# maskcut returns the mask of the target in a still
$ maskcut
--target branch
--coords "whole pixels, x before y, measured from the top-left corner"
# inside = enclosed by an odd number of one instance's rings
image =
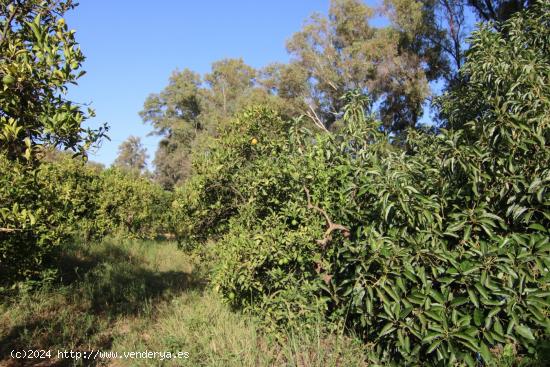
[[[331,235],[333,231],[338,230],[343,232],[344,237],[349,237],[350,233],[350,229],[340,224],[334,223],[332,221],[328,215],[324,210],[317,206],[313,204],[311,200],[311,196],[307,187],[303,186],[305,193],[306,193],[308,205],[307,204],[308,209],[312,209],[323,215],[327,224],[327,229],[324,234],[323,239],[315,241],[324,248],[332,239]]]
[[[8,33],[11,29],[11,23],[15,17],[17,10],[17,8],[14,8],[13,12],[10,15],[6,20],[6,22],[3,28],[0,40],[0,47],[2,47],[7,37]]]
[[[244,203],[248,202],[247,201],[240,191],[235,188],[235,187],[229,184],[228,184],[224,186],[220,184],[212,184],[209,186],[209,190],[210,188],[214,188],[216,187],[224,189],[228,189],[238,195],[242,202]]]
[[[320,119],[311,105],[308,104],[309,111],[306,112],[306,115],[313,121],[316,126],[320,128],[324,131],[328,133],[329,131],[324,124]]]
[[[20,232],[24,230],[20,229],[4,228],[2,228],[0,226],[0,233],[7,233]]]

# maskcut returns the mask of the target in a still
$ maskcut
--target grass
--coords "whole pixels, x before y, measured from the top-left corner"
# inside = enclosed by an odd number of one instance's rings
[[[361,366],[365,365],[365,351],[360,342],[348,337],[308,332],[287,335],[279,339],[258,333],[257,324],[253,318],[232,311],[209,289],[197,270],[197,259],[177,248],[174,243],[145,241],[119,241],[111,239],[98,244],[74,245],[60,261],[61,278],[40,289],[6,297],[0,301],[0,366],[37,365],[44,366],[101,365],[124,366],[179,366]],[[89,351],[138,352],[188,352],[188,359],[103,359],[89,360],[57,359],[57,350]],[[10,357],[11,350],[44,349],[53,351],[51,359],[15,360]]]

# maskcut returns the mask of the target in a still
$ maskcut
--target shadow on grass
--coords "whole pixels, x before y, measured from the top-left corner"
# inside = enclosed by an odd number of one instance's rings
[[[115,246],[104,246],[100,252],[79,253],[63,256],[60,260],[60,280],[52,285],[49,291],[42,291],[30,297],[38,297],[37,302],[44,302],[45,306],[38,308],[38,312],[24,316],[23,321],[6,331],[0,330],[0,366],[57,366],[82,365],[89,366],[100,365],[106,361],[81,360],[78,364],[72,359],[55,359],[58,349],[69,349],[68,345],[74,345],[73,350],[83,352],[91,349],[107,351],[111,346],[113,333],[106,324],[112,326],[114,320],[121,316],[131,316],[148,315],[157,302],[169,299],[185,291],[202,290],[205,285],[205,281],[192,272],[173,270],[160,272],[147,268],[141,258],[136,258],[122,248]],[[10,357],[11,350],[52,350],[52,359],[17,360]],[[61,304],[47,302],[47,297],[56,297],[61,300]],[[18,304],[17,300],[12,300],[13,307],[26,307]]]

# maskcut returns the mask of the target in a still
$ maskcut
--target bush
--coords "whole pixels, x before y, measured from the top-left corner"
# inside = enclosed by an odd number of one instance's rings
[[[50,278],[55,272],[55,258],[61,248],[75,237],[91,240],[99,240],[108,235],[138,238],[154,238],[165,233],[170,197],[160,186],[145,178],[135,176],[115,169],[105,170],[89,165],[83,160],[60,155],[56,159],[42,162],[38,168],[7,160],[4,156],[0,156],[0,201],[2,205],[0,221],[0,271],[3,286],[18,280],[43,279],[46,274]]]
[[[69,239],[71,234],[71,224],[75,220],[72,216],[73,212],[65,210],[74,203],[75,198],[70,197],[66,203],[61,203],[62,198],[50,189],[56,185],[47,174],[48,170],[37,170],[17,162],[9,161],[4,155],[0,155],[0,201],[2,205],[0,209],[1,216],[0,221],[0,288],[17,280],[30,279],[38,279],[53,276],[51,266],[61,244]]]
[[[66,187],[61,188],[51,187],[55,173],[41,168],[37,157],[47,148],[58,147],[85,155],[85,151],[104,136],[106,126],[93,131],[83,126],[85,119],[94,114],[92,110],[84,111],[76,104],[66,98],[67,86],[75,83],[83,73],[80,69],[84,57],[75,39],[74,32],[67,27],[63,15],[75,6],[72,1],[42,0],[32,0],[24,2],[3,2],[0,6],[0,20],[2,27],[0,74],[0,267],[0,289],[16,280],[42,278],[51,276],[52,259],[59,248],[71,235],[71,227],[75,222],[74,215],[82,209],[78,198],[69,197],[63,203],[57,194],[62,194]]]
[[[99,195],[94,200],[98,208],[95,219],[103,231],[103,235],[110,233],[116,233],[123,236],[133,238],[153,238],[166,234],[168,217],[171,198],[169,193],[161,188],[161,186],[144,177],[125,172],[119,169],[112,168],[102,172],[100,176],[101,184]]]
[[[462,72],[469,82],[441,100],[441,107],[452,128],[435,135],[419,131],[409,131],[404,152],[391,146],[375,121],[363,114],[365,102],[351,92],[343,119],[348,127],[337,135],[315,135],[302,128],[299,121],[284,122],[269,110],[258,108],[245,112],[210,146],[205,155],[195,157],[195,175],[178,193],[174,204],[180,240],[191,247],[215,238],[213,284],[231,305],[261,314],[268,328],[278,329],[314,319],[320,311],[332,325],[343,325],[361,335],[371,346],[371,359],[384,364],[450,364],[458,362],[473,366],[480,357],[487,364],[493,359],[493,351],[513,343],[524,353],[535,355],[539,344],[550,333],[550,258],[548,185],[550,181],[549,116],[549,46],[547,32],[550,10],[547,1],[532,10],[519,14],[504,25],[502,35],[484,27],[474,34],[469,60]],[[462,112],[466,105],[472,109],[466,114]]]
[[[44,161],[40,167],[40,176],[43,183],[42,195],[48,197],[48,201],[53,209],[64,213],[67,234],[83,238],[87,240],[98,240],[106,234],[106,230],[97,219],[98,206],[97,201],[102,192],[101,168],[90,165],[82,159],[72,158],[68,155],[58,154],[60,156],[50,161]]]

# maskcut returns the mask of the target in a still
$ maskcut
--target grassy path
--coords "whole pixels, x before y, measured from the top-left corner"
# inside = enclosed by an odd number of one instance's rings
[[[362,366],[364,355],[360,344],[341,337],[321,337],[315,334],[289,335],[279,340],[258,334],[254,319],[229,310],[216,295],[207,289],[205,281],[197,272],[196,261],[189,255],[177,249],[175,244],[143,241],[111,241],[99,244],[74,246],[62,260],[62,276],[60,281],[52,281],[51,285],[37,291],[25,292],[0,300],[0,366],[104,366],[335,366]],[[11,350],[52,350],[50,359],[15,359],[10,356]],[[59,358],[58,351],[71,351],[84,353],[93,351],[112,352],[109,357],[90,359]],[[167,352],[183,357],[169,359]],[[143,353],[132,356],[122,354],[131,352]],[[146,358],[145,352],[157,353]]]

